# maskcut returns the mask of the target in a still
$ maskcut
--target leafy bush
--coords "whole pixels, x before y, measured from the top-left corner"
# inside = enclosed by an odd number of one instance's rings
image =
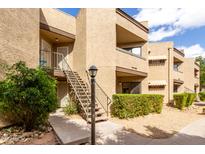
[[[175,107],[176,107],[181,110],[182,110],[186,107],[188,107],[193,104],[193,103],[196,98],[196,94],[194,93],[182,93],[178,94],[174,94],[174,99]]]
[[[71,115],[79,113],[78,112],[78,108],[76,103],[74,102],[69,102],[69,103],[64,109],[64,111],[66,115]]]
[[[113,102],[111,106],[111,114],[116,117],[123,118],[131,118],[144,115],[147,115],[152,112],[161,113],[163,104],[163,95],[147,94],[116,94],[112,96]]]
[[[45,123],[48,118],[50,112],[54,111],[56,109],[57,105],[56,85],[56,81],[52,78],[41,68],[35,69],[30,68],[26,67],[25,63],[20,61],[7,69],[6,79],[0,82],[0,112],[6,120],[8,120],[16,124],[24,126],[26,130],[30,130],[39,126],[40,125]]]
[[[188,96],[188,94],[186,93],[181,93],[179,94],[174,94],[174,99],[175,107],[181,110],[183,110],[186,105],[187,100]]]
[[[205,92],[199,92],[199,97],[201,101],[205,101]]]
[[[187,98],[186,107],[188,107],[192,105],[196,98],[197,94],[195,93],[187,93],[188,97]]]

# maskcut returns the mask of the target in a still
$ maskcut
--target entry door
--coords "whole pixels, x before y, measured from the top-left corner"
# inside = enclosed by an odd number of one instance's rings
[[[68,57],[69,47],[68,46],[65,46],[61,47],[57,47],[57,53],[60,53],[56,56],[57,62],[57,67],[58,69],[62,69],[64,67],[66,66],[63,66],[63,61],[64,59],[62,58],[66,58],[65,59],[68,63]],[[61,56],[62,54],[63,56],[64,57]]]
[[[40,50],[41,48],[40,53],[40,65],[43,66],[51,67],[51,57],[52,45],[48,42],[43,39],[41,39],[41,43]]]

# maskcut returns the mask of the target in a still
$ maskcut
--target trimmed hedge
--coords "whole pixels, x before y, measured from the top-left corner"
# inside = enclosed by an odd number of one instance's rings
[[[199,97],[201,101],[205,101],[205,92],[199,92]]]
[[[196,94],[194,93],[181,93],[179,94],[174,94],[174,99],[175,107],[181,110],[182,110],[186,107],[188,107],[193,104],[194,101],[196,97]]]
[[[111,106],[111,114],[115,117],[117,117],[121,119],[126,118],[133,118],[138,116],[147,115],[154,112],[157,113],[161,113],[163,104],[163,100],[164,96],[163,95],[151,94],[115,94],[112,96],[113,102]]]
[[[197,95],[196,93],[187,93],[188,95],[186,105],[186,107],[191,106],[195,100]]]

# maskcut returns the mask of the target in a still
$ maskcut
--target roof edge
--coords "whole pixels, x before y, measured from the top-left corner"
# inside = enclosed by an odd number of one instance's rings
[[[136,20],[132,17],[119,8],[117,8],[116,11],[118,13],[127,19],[141,29],[147,33],[149,32],[149,29]]]

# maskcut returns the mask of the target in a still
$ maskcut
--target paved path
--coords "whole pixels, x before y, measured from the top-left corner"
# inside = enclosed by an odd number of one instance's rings
[[[129,132],[124,129],[122,125],[117,124],[110,121],[101,122],[96,124],[96,140],[97,144],[101,144],[114,145],[114,144],[121,145],[159,145],[168,144],[173,145],[178,144],[182,145],[183,144],[205,144],[205,118],[204,118],[190,124],[181,130],[181,131],[170,138],[164,139],[154,139],[143,137],[134,133]],[[90,132],[90,125],[86,123],[83,119],[66,119],[62,116],[57,115],[57,118],[55,117],[56,115],[50,117],[50,121],[54,120],[53,121],[52,123],[53,127],[60,133],[58,135],[63,139],[65,143],[69,141],[69,144],[75,144],[79,143],[78,140],[82,141],[83,139],[88,141],[89,140]]]
[[[112,129],[112,132],[108,133],[106,133],[105,129],[109,129],[110,126],[107,127],[103,126],[104,130],[100,130],[103,132],[104,131],[101,136],[98,140],[98,144],[121,144],[136,145],[134,144],[141,145],[163,145],[161,144],[170,145],[181,145],[186,144],[184,145],[201,144],[205,144],[205,118],[204,118],[202,119],[201,119],[192,123],[184,128],[178,133],[173,136],[173,137],[165,139],[156,139],[146,138],[138,135],[134,133],[129,132],[122,129]],[[111,122],[108,122],[106,123],[113,126],[117,124],[115,124]],[[118,128],[120,127],[118,126],[117,126]]]

